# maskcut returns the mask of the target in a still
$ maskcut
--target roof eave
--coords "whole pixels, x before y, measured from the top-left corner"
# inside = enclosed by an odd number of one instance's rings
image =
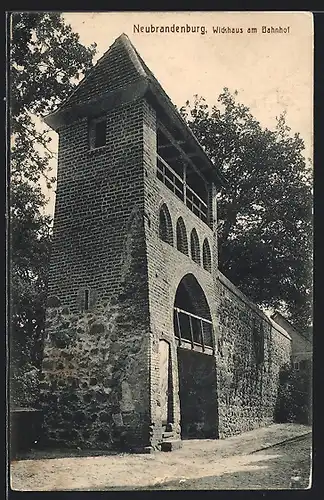
[[[114,107],[130,101],[135,100],[143,96],[147,90],[148,84],[147,78],[143,78],[123,88],[107,93],[99,98],[93,99],[85,103],[75,104],[69,107],[60,108],[56,111],[44,117],[43,120],[46,124],[54,130],[57,131],[63,126],[73,121],[87,117],[89,118],[94,117]]]
[[[147,91],[152,93],[160,105],[170,118],[179,128],[184,135],[191,143],[195,148],[198,154],[205,164],[208,169],[212,174],[216,183],[224,187],[228,185],[227,181],[216,165],[212,162],[195,136],[181,115],[173,104],[168,96],[158,88],[152,80],[150,80]]]

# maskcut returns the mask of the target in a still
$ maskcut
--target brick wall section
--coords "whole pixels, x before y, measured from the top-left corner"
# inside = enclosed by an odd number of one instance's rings
[[[88,150],[86,119],[60,130],[58,178],[52,256],[51,260],[42,389],[44,406],[46,439],[69,445],[106,448],[125,446],[129,449],[147,445],[149,441],[149,331],[147,269],[143,211],[144,207],[143,140],[143,102],[139,101],[116,108],[107,114],[107,146],[95,151]],[[80,292],[85,288],[90,288],[91,310],[83,313],[80,309]]]
[[[289,333],[293,340],[293,353],[292,353],[295,361],[299,361],[305,359],[312,359],[312,344],[306,339],[294,331],[290,331]]]
[[[273,316],[275,323],[279,324],[282,328],[287,330],[292,339],[292,353],[293,361],[310,360],[312,359],[312,342],[299,332],[287,321],[278,313]]]
[[[78,292],[81,287],[88,287],[96,291],[99,299],[103,298],[110,299],[120,292],[123,255],[126,245],[131,213],[135,206],[142,212],[144,203],[143,186],[142,145],[142,103],[139,101],[116,108],[107,114],[107,145],[97,150],[89,150],[87,120],[82,120],[61,130],[59,144],[58,178],[54,222],[54,237],[50,268],[49,295],[57,295],[74,310],[78,310]]]
[[[190,231],[195,228],[198,235],[202,262],[202,248],[204,237],[208,238],[211,251],[213,264],[217,261],[214,253],[217,249],[216,237],[211,228],[194,215],[156,176],[156,116],[153,108],[146,103],[144,119],[144,164],[145,176],[144,180],[145,198],[145,229],[147,250],[150,322],[152,334],[151,367],[151,419],[154,424],[152,431],[152,443],[158,443],[161,439],[161,424],[159,420],[159,371],[158,342],[159,338],[164,338],[170,341],[173,390],[173,420],[175,436],[180,437],[180,416],[179,383],[177,347],[173,331],[173,308],[177,288],[182,278],[189,273],[194,274],[203,289],[212,313],[212,304],[215,298],[213,275],[192,260],[190,256],[184,255],[176,249],[176,220],[181,215],[186,226],[188,243],[190,248]],[[173,228],[174,247],[159,239],[159,209],[165,202],[170,212]]]

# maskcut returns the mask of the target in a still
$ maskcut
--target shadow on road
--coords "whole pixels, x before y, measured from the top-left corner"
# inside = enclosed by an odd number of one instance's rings
[[[67,449],[53,450],[51,449],[47,450],[43,450],[31,449],[31,450],[20,452],[16,452],[12,457],[11,461],[30,460],[41,460],[66,458],[85,457],[92,457],[117,456],[121,456],[124,454],[119,451],[106,450],[97,450],[89,449],[85,450],[73,449]]]
[[[225,463],[223,470],[219,470],[215,475],[200,477],[193,479],[182,478],[161,483],[156,483],[151,486],[143,487],[132,485],[125,487],[119,487],[98,488],[98,490],[120,491],[133,490],[244,490],[276,490],[299,489],[308,489],[310,485],[311,457],[311,437],[307,435],[304,439],[274,447],[257,453],[233,458]],[[89,488],[77,491],[94,491]]]

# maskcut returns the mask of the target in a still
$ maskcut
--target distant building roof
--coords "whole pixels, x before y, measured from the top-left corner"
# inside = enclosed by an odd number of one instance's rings
[[[271,319],[277,323],[278,324],[280,324],[286,328],[291,332],[301,336],[302,338],[311,344],[312,344],[312,342],[311,337],[309,337],[293,326],[288,320],[288,319],[283,316],[280,312],[276,311],[272,316],[271,314]]]

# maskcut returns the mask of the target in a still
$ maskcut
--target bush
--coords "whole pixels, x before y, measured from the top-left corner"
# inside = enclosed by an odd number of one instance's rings
[[[275,414],[275,420],[278,422],[294,422],[304,424],[310,424],[312,419],[311,412],[311,382],[312,378],[311,369],[311,363],[307,362],[304,370],[296,371],[291,365],[285,365],[281,370],[279,376],[279,384]]]
[[[26,363],[25,365],[16,368],[12,370],[10,391],[11,395],[10,400],[12,407],[28,407],[37,408],[39,399],[39,380],[40,370],[30,363]]]

